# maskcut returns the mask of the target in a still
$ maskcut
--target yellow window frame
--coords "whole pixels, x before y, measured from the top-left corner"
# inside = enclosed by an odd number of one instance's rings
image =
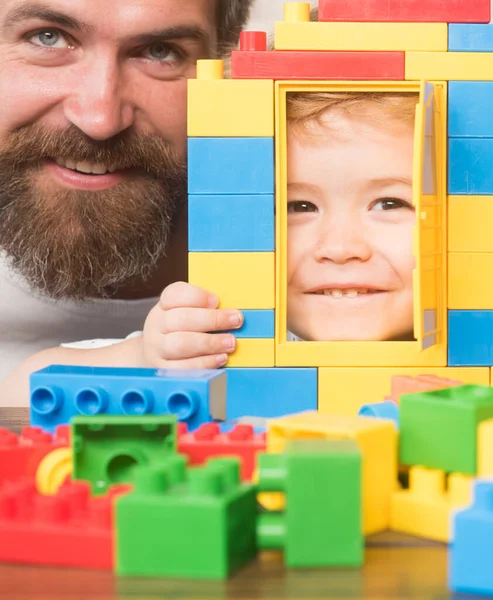
[[[447,133],[446,128],[447,86],[445,82],[349,82],[277,81],[275,88],[276,199],[276,366],[338,367],[349,366],[447,366],[446,259],[446,205]],[[399,92],[420,93],[420,98],[416,111],[413,184],[413,202],[416,208],[416,223],[413,234],[413,245],[416,264],[413,279],[415,341],[349,342],[294,342],[286,340],[287,330],[287,150],[286,95],[293,92]],[[435,185],[433,191],[427,188],[430,174],[425,171],[426,155],[431,150],[434,163]]]

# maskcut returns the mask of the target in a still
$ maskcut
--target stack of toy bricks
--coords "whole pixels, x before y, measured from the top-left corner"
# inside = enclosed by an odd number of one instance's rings
[[[197,80],[189,82],[190,185],[190,282],[218,293],[222,305],[245,310],[246,324],[229,364],[228,390],[236,391],[227,412],[230,419],[245,413],[271,417],[290,412],[317,407],[320,411],[355,414],[363,402],[378,402],[389,393],[392,375],[432,374],[472,383],[490,384],[493,361],[493,288],[482,275],[493,270],[493,178],[490,167],[493,161],[493,122],[489,115],[489,100],[493,87],[493,27],[489,0],[319,0],[318,17],[314,17],[309,3],[287,2],[284,8],[284,20],[275,24],[274,49],[268,49],[264,32],[243,32],[239,49],[232,53],[230,81],[223,79],[220,61],[200,61]],[[274,178],[279,186],[283,164],[273,150],[278,147],[280,103],[274,92],[280,81],[339,83],[371,82],[404,85],[419,82],[442,82],[445,100],[440,107],[444,132],[441,143],[448,137],[449,147],[435,156],[435,175],[443,182],[441,198],[449,197],[446,211],[426,207],[441,215],[436,224],[436,260],[447,274],[439,281],[436,346],[400,359],[395,351],[385,360],[382,352],[353,351],[341,342],[336,361],[318,350],[297,351],[298,361],[285,359],[286,347],[279,332],[280,310],[285,312],[286,294],[279,282],[284,277],[279,209],[276,218],[276,243],[274,248]],[[273,329],[274,310],[277,320],[276,338]],[[255,390],[246,397],[242,389]],[[303,371],[303,386],[298,385]]]
[[[237,348],[228,363],[228,395],[227,418],[232,419],[246,414],[272,416],[317,407],[317,369],[275,369],[275,351],[274,328],[275,315],[274,134],[274,83],[271,79],[227,80],[223,78],[223,61],[205,60],[198,63],[197,79],[189,82],[188,120],[189,262],[189,281],[218,295],[221,308],[234,308],[242,310],[245,321],[241,329],[234,332],[238,339]],[[265,48],[266,34],[253,34],[253,40],[262,39]]]

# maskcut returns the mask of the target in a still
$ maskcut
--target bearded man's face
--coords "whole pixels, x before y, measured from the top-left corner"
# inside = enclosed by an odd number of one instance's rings
[[[186,202],[186,107],[187,79],[196,75],[196,60],[210,56],[216,44],[215,0],[138,0],[42,0],[1,0],[0,11],[0,251],[33,288],[56,298],[81,299],[90,296],[109,296],[129,280],[146,277],[165,254],[174,215]]]

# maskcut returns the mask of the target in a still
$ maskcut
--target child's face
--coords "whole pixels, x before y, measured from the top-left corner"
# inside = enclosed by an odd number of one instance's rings
[[[412,230],[415,223],[415,213],[412,205],[413,129],[410,125],[389,120],[380,127],[365,119],[345,115],[341,110],[332,110],[325,115],[323,125],[314,125],[318,138],[290,134],[288,138],[288,330],[306,340],[328,341],[413,339],[413,301],[412,274],[415,263],[412,252]]]

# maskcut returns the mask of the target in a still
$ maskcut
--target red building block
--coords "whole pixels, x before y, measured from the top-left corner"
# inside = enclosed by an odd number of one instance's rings
[[[403,376],[393,376],[391,382],[391,394],[388,399],[399,404],[401,395],[435,390],[462,385],[463,382],[440,377],[431,374],[429,375],[418,375],[417,377]]]
[[[20,436],[5,428],[0,428],[0,484],[8,480],[13,480],[23,477],[34,477],[38,466],[43,457],[56,448],[69,446],[70,442],[70,426],[60,426],[54,435],[44,432],[40,427],[25,427]]]
[[[224,456],[235,456],[241,459],[241,477],[243,481],[251,480],[255,465],[255,458],[257,453],[266,449],[266,433],[255,434],[252,425],[236,425],[229,433],[221,433],[218,424],[212,423],[202,424],[195,432],[188,433],[186,423],[179,423],[178,432],[178,452],[189,456],[190,465],[198,465],[202,464],[211,457]]]
[[[319,21],[385,22],[435,22],[458,23],[490,23],[490,0],[319,0]]]
[[[23,479],[16,482],[9,482],[0,489],[0,562],[9,562],[42,565],[89,568],[111,570],[114,565],[114,556],[113,502],[116,495],[129,490],[128,486],[118,486],[105,496],[90,497],[90,485],[86,482],[75,482],[62,486],[56,496],[45,496],[37,494],[34,479]]]
[[[231,61],[231,76],[235,79],[314,80],[405,80],[405,54],[401,52],[339,52],[317,51],[266,51],[266,34],[259,32],[242,32],[240,39],[240,49],[232,52]]]

